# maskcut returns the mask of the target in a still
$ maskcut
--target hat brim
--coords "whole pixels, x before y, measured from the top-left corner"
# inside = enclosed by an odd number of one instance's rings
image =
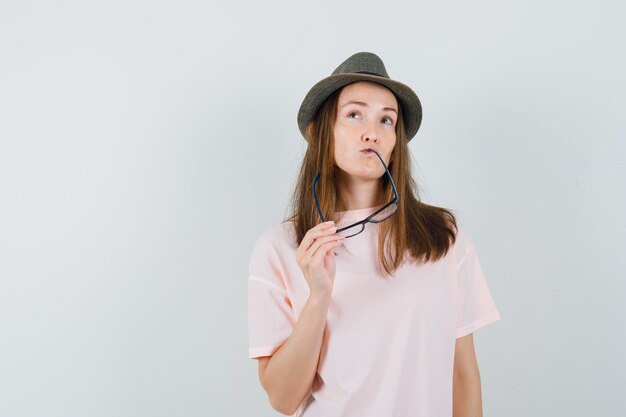
[[[317,83],[309,90],[302,103],[299,110],[297,120],[300,132],[306,139],[306,129],[308,124],[315,116],[317,111],[323,102],[336,90],[354,82],[361,81],[368,81],[380,84],[386,87],[392,91],[400,103],[403,115],[407,142],[409,142],[416,134],[420,126],[422,118],[422,108],[420,100],[414,91],[408,86],[400,82],[387,78],[375,75],[354,73],[345,73],[332,75],[323,79]]]

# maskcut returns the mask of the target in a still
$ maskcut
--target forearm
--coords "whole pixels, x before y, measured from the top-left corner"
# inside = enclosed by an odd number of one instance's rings
[[[476,372],[463,375],[454,375],[453,384],[453,417],[482,417],[482,400],[480,375],[477,369]]]
[[[316,373],[331,295],[321,296],[312,295],[307,301],[290,336],[271,358],[266,367],[263,379],[263,385],[268,394],[271,404],[276,410],[286,414],[293,414],[309,391]]]

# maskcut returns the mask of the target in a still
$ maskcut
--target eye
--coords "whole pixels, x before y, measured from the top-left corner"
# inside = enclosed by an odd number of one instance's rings
[[[354,116],[358,116],[359,118],[361,117],[359,113],[354,111],[350,111],[352,112],[349,112],[347,116],[350,118],[352,118]]]
[[[393,119],[389,117],[384,117],[383,120],[383,122],[389,125],[393,125]]]

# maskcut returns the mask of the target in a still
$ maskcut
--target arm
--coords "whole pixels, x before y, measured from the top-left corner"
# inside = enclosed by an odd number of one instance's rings
[[[330,295],[311,295],[307,301],[296,324],[290,336],[271,357],[264,357],[259,360],[259,376],[261,384],[267,393],[273,408],[283,414],[292,415],[308,393],[316,374],[328,309],[331,299]]]
[[[475,354],[473,338],[473,333],[456,339],[454,363],[453,390],[453,417],[482,417],[481,384],[479,370]]]

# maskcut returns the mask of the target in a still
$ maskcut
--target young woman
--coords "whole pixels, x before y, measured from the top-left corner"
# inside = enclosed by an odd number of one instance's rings
[[[248,289],[249,357],[258,359],[260,381],[273,408],[284,414],[309,417],[482,416],[480,377],[473,344],[473,331],[501,319],[481,270],[475,247],[450,210],[421,203],[412,177],[408,143],[418,131],[422,116],[420,101],[411,88],[388,77],[383,61],[375,54],[362,52],[349,57],[332,74],[314,85],[303,101],[297,118],[300,130],[308,143],[294,195],[292,216],[260,235],[250,257]]]

